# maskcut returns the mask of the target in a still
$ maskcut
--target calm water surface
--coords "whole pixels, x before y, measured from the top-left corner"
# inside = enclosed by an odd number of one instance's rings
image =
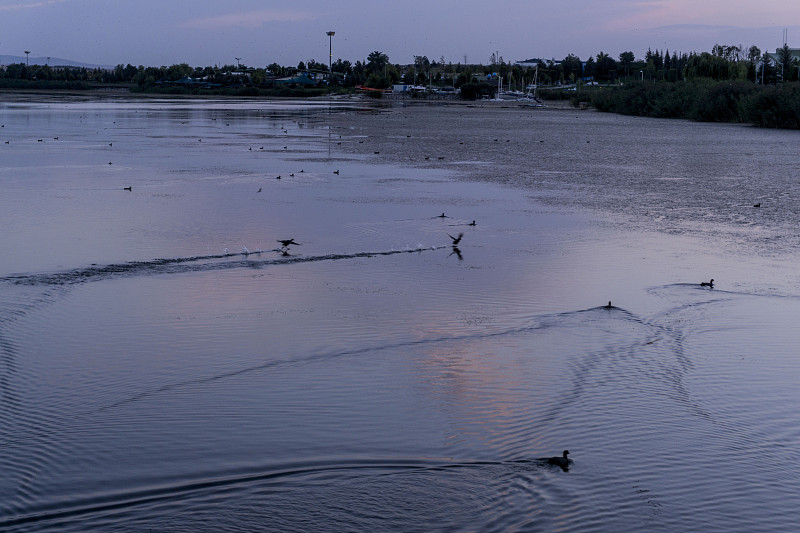
[[[514,107],[377,105],[354,101],[292,102],[4,97],[0,105],[0,463],[0,529],[7,531],[610,531],[792,531],[800,521],[800,407],[798,233],[797,133]],[[544,460],[568,448],[574,461],[566,472]],[[285,256],[277,239],[299,242]],[[456,251],[450,239],[464,233]],[[714,277],[714,289],[698,285]]]

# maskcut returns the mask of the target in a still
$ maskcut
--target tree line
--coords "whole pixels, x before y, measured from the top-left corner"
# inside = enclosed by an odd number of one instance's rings
[[[586,90],[570,96],[573,102],[584,101],[601,111],[660,118],[678,118],[702,121],[746,123],[764,127],[800,129],[800,70],[787,44],[776,52],[777,62],[756,47],[750,47],[745,53],[737,46],[715,45],[710,53],[693,54],[687,57],[681,72],[681,83],[656,83],[649,81],[623,84],[598,90]],[[651,80],[675,81],[662,76]]]
[[[496,74],[512,85],[532,81],[536,74],[541,85],[571,84],[581,80],[592,80],[602,83],[614,83],[634,80],[675,81],[698,77],[733,80],[748,80],[765,84],[797,79],[798,70],[787,45],[778,51],[779,60],[775,62],[754,45],[745,51],[738,46],[715,45],[711,52],[689,54],[649,49],[640,60],[630,51],[622,52],[616,59],[602,51],[583,60],[571,53],[561,60],[537,60],[532,64],[509,63],[493,53],[488,65],[445,62],[444,58],[429,60],[427,56],[415,56],[412,65],[391,64],[387,55],[379,51],[371,52],[365,61],[350,62],[339,58],[332,66],[311,59],[292,68],[274,63],[262,68],[235,65],[192,67],[185,63],[158,67],[148,66],[118,65],[112,69],[13,64],[0,71],[0,79],[11,80],[84,82],[90,84],[128,83],[146,88],[161,82],[172,82],[185,78],[202,79],[225,85],[242,84],[244,72],[248,84],[261,85],[276,77],[287,76],[294,72],[311,71],[321,73],[332,71],[331,81],[338,85],[349,86],[365,85],[383,89],[394,83],[449,85],[456,87],[480,77]]]
[[[745,50],[738,46],[716,44],[710,52],[690,54],[650,49],[638,60],[632,51],[621,52],[616,59],[602,51],[583,60],[571,53],[561,60],[540,60],[512,64],[493,54],[487,65],[447,62],[443,57],[433,60],[418,55],[410,65],[393,64],[385,53],[373,50],[364,61],[351,62],[340,58],[329,66],[312,59],[291,67],[273,63],[262,68],[237,65],[193,67],[185,63],[156,67],[119,64],[112,69],[15,64],[0,69],[0,88],[84,89],[101,85],[127,85],[132,91],[187,92],[200,94],[289,95],[286,88],[275,89],[276,80],[307,72],[319,87],[298,89],[290,95],[314,94],[363,86],[381,89],[400,83],[461,89],[461,96],[468,99],[494,95],[500,76],[504,86],[523,90],[535,80],[539,87],[561,88],[576,85],[582,89],[597,84],[607,90],[588,95],[551,91],[548,96],[590,101],[598,109],[623,113],[653,116],[680,116],[685,118],[751,121],[758,105],[787,105],[787,90],[777,90],[761,95],[757,105],[750,100],[755,85],[772,86],[799,79],[800,71],[787,44],[778,50],[775,61],[754,45]],[[780,122],[775,117],[761,121],[764,125]],[[179,85],[182,79],[204,82]],[[717,88],[710,81],[730,84]]]

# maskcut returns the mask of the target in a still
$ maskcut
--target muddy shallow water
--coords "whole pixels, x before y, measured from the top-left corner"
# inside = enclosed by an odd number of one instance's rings
[[[350,101],[308,102],[21,98],[0,102],[0,250],[0,528],[13,531],[481,530],[788,530],[797,524],[798,476],[798,313],[796,176],[791,166],[797,134],[733,126],[630,118],[561,109],[529,109],[495,105],[423,106]],[[573,461],[567,472],[542,460],[567,448]],[[300,242],[284,253],[278,239]],[[698,284],[714,277],[714,289]]]

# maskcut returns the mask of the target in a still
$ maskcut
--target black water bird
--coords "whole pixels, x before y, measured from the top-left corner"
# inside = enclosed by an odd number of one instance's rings
[[[281,176],[279,175],[275,178],[279,180],[281,179]]]
[[[339,175],[341,173],[339,172],[341,171],[337,170],[333,172],[335,175]]]
[[[448,218],[450,217],[446,216],[444,212],[442,214],[437,216],[437,218]]]
[[[569,451],[564,449],[562,457],[551,457],[547,459],[548,464],[558,466],[563,469],[567,469],[569,465],[569,459],[567,458]]]
[[[281,243],[283,248],[287,248],[291,245],[301,245],[300,243],[296,243],[293,238],[289,239],[281,240],[276,241]]]
[[[606,306],[603,306],[607,309],[611,309],[614,308],[614,307],[611,302],[610,300]]]
[[[127,191],[132,191],[132,187],[131,186],[127,186],[127,187],[122,188]]]
[[[472,222],[467,225],[471,226],[476,226],[476,222],[474,219]]]
[[[455,249],[460,242],[463,236],[463,233],[459,233],[458,237],[453,237],[452,235],[448,234],[448,236],[453,240],[452,245]]]
[[[754,208],[759,208],[761,207],[761,203],[760,202],[753,205]]]
[[[257,192],[260,193],[262,190],[262,188],[260,187]]]
[[[701,286],[713,288],[714,284],[714,280],[713,278],[708,282],[701,282]]]

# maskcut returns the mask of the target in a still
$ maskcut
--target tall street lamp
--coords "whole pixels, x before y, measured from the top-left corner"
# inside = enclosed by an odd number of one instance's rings
[[[329,36],[329,80],[331,79],[332,75],[332,38],[335,34],[335,32],[333,31],[329,31],[325,33]],[[330,85],[330,80],[329,83]]]
[[[23,52],[26,54],[26,66],[30,65],[29,64],[29,55],[31,52],[27,50]]]

